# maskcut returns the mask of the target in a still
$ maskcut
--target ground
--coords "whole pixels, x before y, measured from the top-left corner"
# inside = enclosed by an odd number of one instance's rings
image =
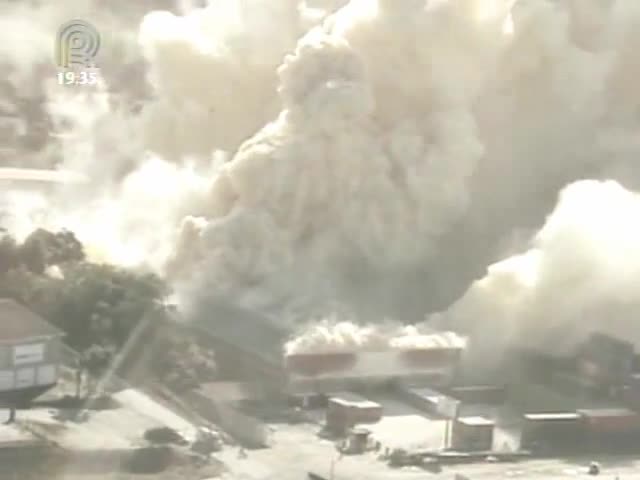
[[[136,389],[120,388],[112,395],[118,406],[105,408],[94,408],[84,419],[81,411],[42,405],[18,412],[18,423],[14,426],[0,426],[0,438],[8,443],[33,442],[44,437],[73,452],[71,456],[46,460],[37,451],[24,449],[17,456],[13,450],[0,450],[0,480],[151,480],[203,480],[217,478],[224,480],[303,480],[311,470],[328,478],[333,469],[333,480],[422,480],[434,474],[415,468],[391,469],[373,453],[351,456],[339,456],[335,443],[317,437],[325,414],[321,411],[309,412],[309,422],[299,424],[269,423],[271,448],[247,451],[247,456],[240,455],[239,447],[227,446],[215,454],[211,463],[204,467],[183,461],[163,472],[150,475],[123,474],[117,467],[104,469],[119,451],[144,446],[142,434],[145,429],[156,426],[168,426],[191,438],[195,432],[195,425]],[[618,457],[583,458],[569,459],[540,459],[510,463],[481,463],[445,466],[437,478],[452,479],[458,473],[473,479],[518,478],[550,479],[587,478],[586,469],[591,460],[599,461],[603,468],[600,478],[640,478],[640,458]],[[381,396],[372,399],[384,405],[385,419],[370,428],[377,439],[390,446],[414,446],[419,436],[422,440],[422,447],[435,449],[442,446],[444,422],[427,418],[424,413],[390,397]],[[468,406],[462,414],[494,416],[496,412],[486,406]],[[73,392],[73,384],[63,380],[57,390],[48,395],[50,400]],[[511,449],[509,434],[504,433],[499,442]],[[413,434],[426,430],[434,434],[426,436]]]
[[[433,475],[422,470],[409,468],[397,470],[389,468],[372,454],[339,457],[334,446],[331,442],[319,440],[315,437],[316,428],[308,425],[274,425],[273,447],[269,449],[249,451],[246,459],[238,458],[237,450],[228,449],[217,456],[234,475],[228,478],[235,480],[300,480],[306,477],[307,471],[311,470],[329,477],[332,461],[334,461],[334,480],[422,480]],[[640,458],[616,457],[598,458],[550,459],[525,461],[514,463],[483,463],[465,465],[445,466],[440,474],[433,478],[450,479],[457,474],[467,476],[471,479],[524,478],[543,478],[549,480],[572,478],[590,478],[586,473],[586,468],[593,459],[599,461],[602,466],[602,473],[599,478],[614,479],[617,475],[621,479],[640,478]]]
[[[75,389],[72,381],[73,375],[65,375],[57,387],[35,403],[31,408],[18,410],[16,423],[12,425],[0,425],[0,480],[87,480],[91,479],[124,480],[153,478],[159,480],[201,480],[218,476],[224,467],[214,459],[206,465],[197,463],[182,450],[176,450],[172,456],[177,460],[167,470],[151,475],[134,475],[122,473],[123,460],[130,457],[132,450],[150,446],[143,438],[146,429],[160,427],[169,427],[180,432],[188,441],[196,437],[196,426],[182,418],[144,393],[132,388],[117,388],[112,393],[110,402],[92,402],[79,409],[71,395]],[[0,409],[0,421],[5,421],[9,413]],[[43,448],[47,444],[55,446]]]

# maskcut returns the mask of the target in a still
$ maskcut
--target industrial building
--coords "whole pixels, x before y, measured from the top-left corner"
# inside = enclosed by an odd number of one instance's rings
[[[59,373],[60,355],[60,343],[64,333],[25,307],[10,299],[0,299],[0,403],[7,405],[28,402],[53,387],[57,382]]]
[[[217,363],[226,380],[242,381],[254,386],[251,396],[266,392],[289,399],[289,409],[307,409],[322,413],[325,431],[343,437],[364,425],[374,441],[380,441],[384,447],[402,444],[402,436],[394,434],[412,428],[408,443],[429,448],[471,452],[483,452],[504,448],[508,451],[591,451],[625,443],[633,446],[640,441],[640,374],[634,371],[637,359],[633,344],[594,332],[572,355],[556,356],[530,351],[522,351],[513,356],[514,375],[505,376],[503,385],[456,385],[459,362],[465,343],[455,336],[428,348],[390,348],[380,351],[358,349],[286,354],[284,346],[292,335],[267,316],[220,303],[195,324],[202,340],[215,350]],[[510,431],[517,432],[514,440]]]
[[[293,333],[283,329],[267,316],[226,304],[217,304],[194,323],[202,341],[214,349],[219,370],[225,379],[262,383],[266,389],[275,392],[304,395],[339,392],[368,386],[402,382],[423,385],[446,385],[451,382],[464,347],[464,339],[454,335],[446,336],[440,344],[423,348],[390,349],[383,351],[333,351],[322,353],[304,353],[285,355],[284,346]]]

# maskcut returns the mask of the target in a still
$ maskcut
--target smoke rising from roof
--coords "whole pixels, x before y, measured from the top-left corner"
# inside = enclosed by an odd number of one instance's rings
[[[465,340],[452,332],[444,332],[434,333],[425,327],[409,326],[400,327],[393,323],[363,326],[356,321],[347,321],[334,315],[332,317],[323,319],[297,334],[284,347],[285,355],[353,351],[383,351],[393,349],[405,350],[410,349],[441,348],[463,348],[466,344]]]
[[[557,206],[533,240],[530,250],[490,266],[486,276],[473,284],[464,296],[447,311],[434,317],[433,322],[469,334],[476,358],[500,362],[507,346],[516,345],[560,353],[568,351],[594,331],[607,331],[636,342],[640,341],[637,326],[636,314],[640,305],[637,287],[640,281],[640,225],[633,220],[640,217],[640,195],[630,192],[614,182],[580,181],[562,190]]]
[[[562,224],[580,212],[561,206],[578,191],[600,192],[618,189],[620,197],[640,187],[637,167],[640,96],[637,91],[640,8],[636,0],[509,1],[505,0],[307,0],[212,0],[206,8],[166,5],[172,12],[152,12],[142,1],[121,11],[92,0],[71,5],[5,7],[6,18],[19,19],[37,34],[24,55],[0,55],[11,75],[1,94],[20,130],[46,132],[12,159],[11,166],[61,168],[89,176],[89,185],[60,187],[46,193],[10,192],[7,210],[11,229],[25,231],[33,224],[73,229],[97,257],[128,264],[152,264],[174,282],[184,307],[196,312],[201,298],[222,297],[248,307],[275,312],[288,322],[326,316],[336,303],[351,305],[357,318],[375,323],[391,316],[412,322],[451,303],[493,263],[527,247],[526,239],[541,227],[561,188],[583,178],[614,178],[620,184],[579,184],[566,190],[553,218],[561,212]],[[585,263],[583,274],[597,276],[618,289],[634,278],[623,268],[608,267],[585,256],[570,261],[557,253],[547,227],[535,239],[536,250],[496,266],[441,318],[469,330],[468,319],[495,302],[496,318],[508,317],[516,333],[540,326],[540,333],[558,325],[573,325],[586,295],[604,312],[616,311],[596,279],[580,286],[565,284],[568,294],[566,311],[551,315],[547,294],[528,295],[527,279],[554,284],[553,275],[536,270],[568,272]],[[49,63],[55,28],[74,10],[73,17],[85,13],[108,38],[100,65],[103,82],[93,90],[65,89],[57,85]],[[563,249],[577,255],[582,237],[563,234]],[[510,288],[528,299],[501,301]],[[482,294],[474,293],[484,281],[494,285]]]

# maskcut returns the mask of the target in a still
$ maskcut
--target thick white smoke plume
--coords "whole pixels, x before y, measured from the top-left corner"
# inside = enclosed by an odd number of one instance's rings
[[[0,58],[10,74],[2,86],[0,111],[15,127],[6,137],[13,142],[2,165],[66,169],[89,176],[89,185],[61,186],[41,192],[11,190],[2,199],[5,226],[24,232],[34,225],[70,228],[101,258],[129,264],[151,264],[169,276],[185,305],[198,311],[200,298],[220,297],[262,310],[273,310],[288,322],[308,318],[310,310],[331,310],[334,301],[349,304],[367,324],[391,316],[413,321],[454,301],[491,263],[525,247],[523,240],[540,228],[562,188],[581,178],[613,178],[629,190],[640,189],[640,173],[637,168],[640,95],[635,85],[640,71],[640,4],[635,0],[243,0],[212,0],[206,4],[165,2],[166,12],[151,12],[153,2],[114,2],[78,0],[41,6],[3,2],[3,18],[22,23],[33,39],[21,54],[0,46]],[[100,85],[93,89],[69,89],[56,85],[51,61],[55,29],[63,20],[84,15],[104,33]],[[609,269],[607,277],[614,286],[628,278],[624,270]],[[551,326],[532,314],[520,317],[525,325]],[[550,256],[560,270],[569,268],[560,258]],[[570,313],[553,318],[571,323]]]
[[[628,191],[615,182],[581,181],[563,189],[557,206],[526,252],[490,266],[487,275],[473,284],[467,293],[446,312],[434,318],[434,322],[469,334],[474,351],[484,361],[500,361],[507,347],[516,346],[567,354],[593,331],[604,331],[635,342],[640,341],[636,315],[640,308],[640,222],[640,195]]]
[[[452,332],[434,332],[425,327],[409,326],[400,327],[393,323],[362,326],[358,324],[357,320],[347,321],[334,315],[320,321],[299,334],[285,345],[284,349],[286,355],[305,353],[311,353],[367,351],[383,351],[391,349],[454,348],[463,348],[466,344],[465,339]]]
[[[483,152],[469,106],[474,101],[488,72],[494,68],[495,51],[485,45],[498,48],[501,23],[493,19],[475,24],[474,9],[448,5],[435,12],[425,12],[417,2],[383,3],[355,1],[346,6],[322,27],[311,30],[279,67],[279,92],[284,109],[276,120],[243,145],[214,182],[211,195],[213,208],[206,222],[188,222],[176,263],[191,276],[194,252],[202,252],[197,259],[206,265],[206,278],[197,279],[224,296],[234,295],[248,281],[263,288],[273,277],[279,283],[284,275],[305,286],[304,290],[321,290],[334,272],[345,273],[358,262],[381,272],[427,261],[434,253],[434,241],[458,220],[468,206],[468,180]],[[454,79],[441,65],[447,61],[460,67],[466,79]],[[417,42],[425,44],[415,51]],[[194,248],[194,236],[200,244]]]

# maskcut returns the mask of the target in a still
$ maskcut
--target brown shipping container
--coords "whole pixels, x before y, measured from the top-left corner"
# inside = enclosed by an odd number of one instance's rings
[[[531,448],[534,444],[541,445],[552,446],[556,448],[578,448],[582,444],[582,440],[584,436],[584,425],[580,415],[574,412],[559,412],[557,413],[534,413],[524,415],[524,422],[522,428],[521,446],[524,448]]]
[[[462,417],[452,422],[451,431],[451,444],[452,448],[463,451],[486,451],[491,450],[493,443],[494,422],[482,417]]]
[[[613,408],[611,409],[586,409],[577,411],[584,419],[587,429],[592,433],[601,433],[605,434],[618,433],[626,433],[640,431],[640,416],[635,412],[631,410],[622,408]]]

